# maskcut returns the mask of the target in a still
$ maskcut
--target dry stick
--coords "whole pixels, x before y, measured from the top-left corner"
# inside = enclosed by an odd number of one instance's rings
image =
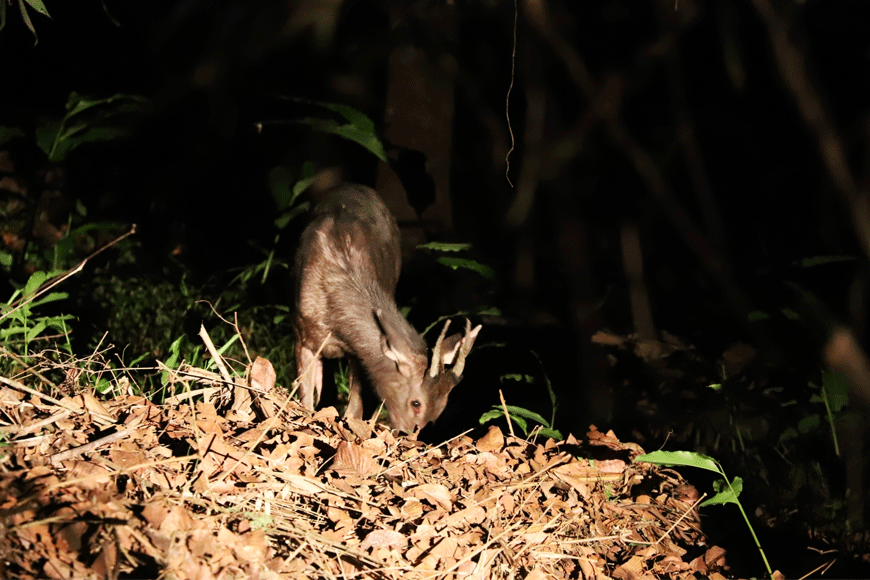
[[[690,513],[694,510],[707,495],[705,492],[703,495],[684,511],[682,515],[667,529],[653,545],[657,545],[666,538],[681,521]],[[642,544],[646,542],[644,542],[637,542]]]
[[[821,572],[819,576],[823,575],[827,570],[829,568],[835,563],[837,559],[835,557],[834,560],[829,562],[824,563],[819,566],[815,569],[806,574],[797,580],[805,580],[813,576],[820,570],[825,569],[825,571]]]
[[[503,393],[501,389],[499,389],[500,400],[503,408],[503,411],[507,420],[508,425],[511,436],[515,437],[512,421],[509,413]]]
[[[56,384],[36,370],[28,367],[26,373],[34,375],[40,379],[44,384],[55,390],[60,390]],[[27,363],[15,353],[8,350],[0,346],[0,353],[10,357],[22,366],[27,368]]]
[[[87,453],[100,447],[109,444],[127,437],[137,429],[134,428],[128,428],[116,432],[81,446],[61,452],[49,456],[49,461],[54,464]]]
[[[235,384],[222,358],[215,347],[202,323],[198,335],[203,341],[213,360],[218,368],[223,379],[229,384]]]
[[[39,392],[17,381],[0,376],[0,382],[15,389],[22,391],[76,414],[82,414],[89,413],[96,419],[107,425],[115,424],[115,420],[108,416],[77,407],[66,404],[50,396]]]
[[[14,424],[7,425],[0,427],[0,433],[4,433],[13,434],[19,437],[39,431],[42,427],[64,419],[73,414],[68,410],[63,410],[37,422],[29,424],[26,426]],[[21,446],[22,441],[16,441],[16,445]]]
[[[211,302],[207,300],[198,300],[197,303],[204,303],[208,305],[214,315],[224,323],[232,327],[239,338],[249,363],[251,362],[250,354],[241,332],[240,333],[238,322],[238,313],[234,311],[234,321],[227,320],[226,318],[219,313]]]

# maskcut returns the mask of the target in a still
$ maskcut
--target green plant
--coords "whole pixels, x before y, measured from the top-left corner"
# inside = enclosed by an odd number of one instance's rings
[[[693,467],[707,470],[720,475],[722,479],[715,481],[714,486],[715,495],[701,504],[701,508],[710,505],[735,504],[738,508],[746,523],[763,560],[769,576],[773,579],[773,573],[755,532],[742,505],[738,499],[743,487],[743,480],[739,476],[729,481],[721,465],[714,459],[708,456],[694,452],[680,451],[669,452],[665,451],[655,451],[635,458],[634,462],[645,462],[660,465]]]
[[[42,0],[18,0],[18,5],[22,20],[33,35],[36,44],[38,40],[35,29],[27,9],[28,5],[32,9],[50,18],[50,16]],[[6,22],[6,14],[7,4],[12,4],[12,0],[0,0],[0,30],[4,29]]]
[[[47,121],[35,129],[35,143],[47,156],[50,162],[62,162],[72,150],[86,143],[111,141],[131,134],[132,128],[142,120],[150,108],[150,100],[140,96],[118,93],[109,97],[94,99],[72,92],[69,96],[65,107],[66,111],[62,118]],[[16,137],[27,137],[20,128],[15,127],[0,126],[0,146]]]
[[[43,315],[38,312],[39,307],[69,298],[67,293],[51,291],[63,278],[59,272],[45,272],[39,271],[32,274],[24,286],[16,289],[8,301],[0,305],[0,339],[5,347],[26,357],[30,354],[32,342],[45,332],[51,330],[59,333],[61,337],[67,338],[71,330],[67,325],[72,315],[57,314],[53,315]],[[68,341],[65,347],[69,352],[70,348]]]
[[[494,279],[496,273],[491,267],[471,259],[449,256],[439,256],[436,260],[437,263],[455,270],[460,269],[464,269],[472,271],[490,280]],[[431,242],[424,244],[418,245],[417,249],[426,249],[438,252],[451,253],[466,251],[472,247],[471,244],[463,243],[453,243]]]
[[[90,99],[74,92],[69,95],[64,116],[59,119],[48,120],[36,128],[32,135],[26,135],[20,128],[0,126],[0,146],[17,137],[29,137],[37,147],[44,152],[50,163],[62,163],[72,151],[84,144],[110,141],[130,135],[133,127],[143,119],[149,107],[149,101],[140,96],[119,94],[100,99]],[[26,265],[29,269],[44,270],[71,267],[82,254],[92,252],[100,233],[127,228],[119,224],[103,222],[88,222],[87,210],[81,202],[76,202],[74,211],[68,213],[66,228],[57,223],[50,224],[51,235],[39,238],[41,244],[32,243],[37,236],[33,233],[45,213],[34,198],[15,205],[15,209],[2,216],[8,221],[3,233],[22,242],[15,253],[20,259],[18,266]],[[0,249],[0,266],[9,270],[16,263],[12,250]]]
[[[543,366],[537,354],[532,351],[542,370],[544,382],[550,397],[552,412],[550,421],[546,420],[539,414],[522,407],[507,405],[502,400],[502,405],[493,405],[492,409],[481,416],[479,420],[480,424],[484,424],[489,421],[503,417],[520,427],[524,434],[528,436],[531,430],[527,421],[532,421],[542,426],[539,431],[539,435],[559,440],[563,439],[563,435],[553,427],[556,412],[558,408],[558,400],[547,375],[543,370]],[[531,375],[517,374],[506,374],[499,377],[502,383],[510,381],[530,385],[535,383],[535,377]]]
[[[333,117],[307,117],[263,124],[293,124],[306,125],[319,132],[334,135],[356,143],[363,147],[382,161],[386,162],[387,158],[383,145],[376,134],[374,122],[365,114],[347,105],[314,101],[293,97],[281,97],[281,98],[298,104],[309,105],[335,113],[344,123]]]

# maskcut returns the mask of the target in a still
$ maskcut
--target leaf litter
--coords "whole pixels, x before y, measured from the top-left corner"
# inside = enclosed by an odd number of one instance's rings
[[[258,357],[244,377],[231,378],[221,364],[221,375],[188,366],[170,372],[170,382],[189,390],[158,405],[132,393],[101,400],[87,391],[57,401],[16,380],[0,376],[0,435],[7,445],[0,449],[0,578],[164,578],[197,580],[247,578],[506,579],[510,578],[651,579],[725,578],[724,550],[706,544],[697,510],[698,492],[672,470],[630,461],[644,451],[592,426],[584,440],[527,440],[504,434],[495,426],[477,440],[465,434],[433,447],[378,424],[340,417],[333,407],[311,413],[296,403],[284,389],[274,388],[275,374],[269,361]],[[120,379],[117,392],[130,391],[128,378]]]

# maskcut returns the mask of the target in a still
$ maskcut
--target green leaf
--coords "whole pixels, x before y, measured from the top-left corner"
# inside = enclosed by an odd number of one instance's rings
[[[37,271],[32,274],[26,283],[23,292],[23,296],[27,298],[32,297],[49,277],[47,272],[43,271]]]
[[[521,417],[511,415],[510,418],[511,421],[520,427],[524,434],[528,435],[528,429],[527,422]]]
[[[825,392],[831,408],[831,412],[837,412],[848,405],[848,386],[845,377],[840,373],[829,369],[822,372],[822,388]]]
[[[716,480],[713,485],[715,491],[717,491],[716,495],[705,501],[700,505],[703,507],[710,505],[720,505],[732,503],[739,505],[738,497],[743,489],[741,477],[735,477],[729,486],[726,480]]]
[[[320,132],[335,135],[356,143],[362,146],[381,160],[386,162],[386,156],[382,144],[376,135],[351,124],[340,124],[333,119],[320,119],[308,117],[296,122],[308,125],[313,129]]]
[[[805,434],[817,432],[821,424],[821,419],[818,413],[801,418],[798,422],[797,427],[799,433]]]
[[[495,408],[495,409],[488,411],[481,415],[479,422],[480,424],[484,424],[491,420],[497,419],[505,415],[501,409]]]
[[[373,134],[375,133],[375,124],[367,115],[356,109],[347,105],[338,104],[320,103],[325,107],[333,110],[341,115],[355,127],[360,130]]]
[[[0,147],[13,139],[17,137],[23,137],[25,134],[20,128],[16,127],[9,127],[0,125]],[[0,1],[0,6],[5,7],[5,2]],[[2,30],[2,25],[0,25],[0,30]]]
[[[24,339],[26,342],[30,342],[37,336],[45,330],[47,326],[47,322],[45,320],[41,320],[33,326],[29,328],[25,334]]]
[[[67,101],[66,108],[67,112],[66,119],[70,120],[88,110],[99,108],[102,110],[96,112],[105,115],[113,115],[121,113],[138,113],[144,110],[143,105],[150,104],[150,100],[145,97],[137,95],[122,93],[117,93],[109,97],[96,99],[85,97],[73,91]],[[112,105],[116,105],[112,108],[107,108],[106,105]]]
[[[295,196],[292,190],[292,186],[294,182],[292,173],[289,168],[282,166],[276,166],[269,171],[268,178],[270,191],[277,205],[279,210],[283,210],[290,206]]]
[[[522,417],[536,422],[546,427],[550,427],[549,422],[540,415],[539,414],[525,408],[508,405],[507,409],[511,417]]]
[[[105,378],[99,378],[94,386],[97,392],[104,394],[111,393],[113,389],[113,383]]]
[[[69,295],[65,292],[52,292],[38,299],[33,301],[30,305],[31,308],[35,308],[42,305],[49,303],[67,299]]]
[[[416,249],[427,249],[435,251],[448,252],[457,252],[469,250],[473,245],[469,243],[456,243],[434,242],[429,242],[429,243],[418,245]]]
[[[45,16],[51,18],[46,8],[41,0],[26,0],[27,4],[31,6],[35,10]]]
[[[502,375],[498,378],[503,383],[507,381],[522,382],[528,384],[534,383],[534,377],[530,375],[526,375],[518,373],[510,373],[508,374]]]
[[[180,351],[181,342],[182,342],[185,336],[181,336],[171,343],[168,350],[170,355],[163,364],[169,369],[176,369],[181,358]],[[169,381],[170,372],[166,370],[161,373],[161,383],[164,387],[168,385]]]
[[[26,4],[24,0],[19,0],[19,7],[23,22],[24,22],[27,27],[33,35],[35,40],[34,45],[38,44],[38,38],[34,27],[31,21],[28,13],[26,9]],[[4,0],[0,0],[1,3]]]
[[[468,269],[477,273],[488,279],[494,279],[495,275],[495,271],[490,267],[473,260],[460,258],[444,257],[439,257],[436,262],[456,270],[460,268]]]
[[[704,469],[724,476],[724,474],[716,461],[710,457],[699,453],[684,451],[655,451],[638,457],[633,460],[636,462],[646,462],[655,464],[685,466],[694,467]]]
[[[35,132],[37,145],[46,155],[50,155],[62,127],[62,121],[57,120],[48,122],[44,125],[36,128]]]
[[[539,431],[540,435],[544,437],[556,440],[560,440],[564,439],[564,438],[560,431],[550,428],[544,428]]]

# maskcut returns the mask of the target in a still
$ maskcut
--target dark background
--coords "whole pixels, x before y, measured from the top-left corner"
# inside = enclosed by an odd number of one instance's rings
[[[645,448],[690,449],[721,458],[729,474],[746,478],[745,506],[754,514],[774,567],[799,577],[818,563],[793,555],[807,546],[842,549],[840,576],[863,576],[865,484],[858,492],[859,508],[846,513],[846,460],[833,456],[829,429],[791,436],[801,420],[817,412],[823,346],[834,325],[844,325],[865,345],[868,240],[854,232],[866,219],[856,208],[867,200],[870,79],[870,23],[862,1],[629,1],[520,3],[509,123],[517,140],[506,182],[504,159],[511,142],[504,108],[511,77],[514,5],[507,1],[406,2],[239,2],[47,2],[51,20],[31,11],[39,43],[22,23],[16,5],[7,7],[7,25],[0,33],[0,125],[22,128],[27,136],[9,145],[19,175],[31,175],[35,190],[47,162],[30,138],[43,120],[60,117],[71,91],[99,98],[125,92],[150,98],[152,111],[126,139],[82,146],[64,160],[63,192],[69,203],[82,202],[91,218],[139,225],[135,269],[193,285],[263,258],[259,249],[274,243],[278,210],[268,188],[268,171],[275,166],[339,168],[346,180],[375,185],[379,175],[397,170],[425,190],[429,183],[422,163],[387,167],[358,145],[287,121],[311,114],[310,108],[279,96],[350,105],[369,116],[384,135],[389,82],[414,88],[415,78],[391,78],[390,56],[399,46],[417,46],[436,64],[451,56],[453,107],[447,203],[426,238],[474,243],[471,257],[494,268],[495,280],[444,269],[423,251],[407,259],[398,302],[414,305],[410,318],[419,329],[441,315],[498,307],[499,315],[471,316],[486,326],[465,378],[430,437],[463,432],[506,390],[511,401],[550,417],[544,373],[560,398],[555,427],[582,437],[591,422]],[[738,574],[759,574],[762,568],[736,512],[712,506],[705,531],[734,554],[730,561]],[[591,338],[601,330],[646,345],[671,335],[673,350],[651,363],[628,348],[603,347]],[[856,451],[858,481],[863,481],[864,406],[857,396],[849,412],[858,425],[840,444]],[[250,290],[251,302],[289,303],[289,280],[278,276],[274,284]],[[756,355],[734,375],[723,376],[724,353],[736,344],[749,344]],[[649,296],[652,326],[641,327],[630,303],[631,277]],[[644,272],[623,265],[625,228],[637,230]],[[291,259],[300,222],[277,242],[277,255]],[[525,387],[500,378],[510,372],[536,377]],[[516,199],[533,194],[527,213],[510,214]],[[809,268],[803,259],[837,257]],[[709,480],[692,479],[707,492]],[[722,393],[705,388],[723,382]]]

